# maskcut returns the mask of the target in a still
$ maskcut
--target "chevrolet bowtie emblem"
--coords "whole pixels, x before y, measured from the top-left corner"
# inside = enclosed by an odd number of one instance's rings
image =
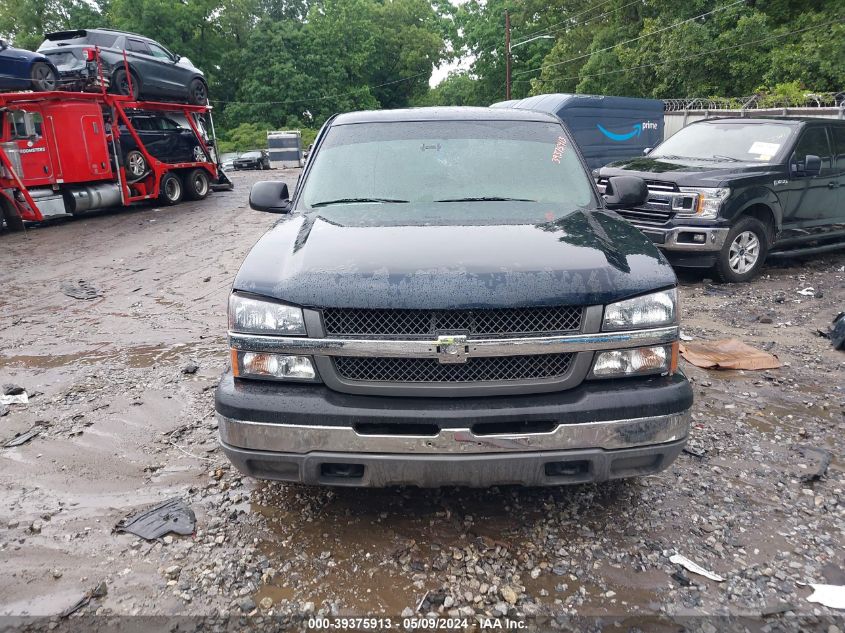
[[[446,336],[437,336],[437,358],[441,364],[452,363],[466,363],[468,356],[467,337],[463,335],[450,335]]]

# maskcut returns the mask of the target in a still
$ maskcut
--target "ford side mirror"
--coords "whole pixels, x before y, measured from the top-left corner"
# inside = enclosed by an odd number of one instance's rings
[[[287,184],[279,181],[263,181],[254,184],[251,189],[249,197],[249,204],[252,209],[265,212],[283,214],[291,212],[291,203]]]
[[[822,166],[820,156],[808,154],[805,158],[804,173],[805,176],[817,176],[820,174]]]
[[[609,180],[604,197],[605,207],[609,209],[631,208],[643,205],[647,201],[648,195],[648,191],[646,183],[643,179],[633,176],[612,176]]]
[[[643,156],[647,156],[652,150],[654,148],[650,147],[647,147],[643,149]]]

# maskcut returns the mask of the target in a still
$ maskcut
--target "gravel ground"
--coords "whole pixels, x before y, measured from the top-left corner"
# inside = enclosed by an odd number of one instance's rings
[[[430,613],[474,621],[477,617],[551,617],[547,625],[566,628],[569,617],[643,617],[661,625],[641,627],[636,618],[624,630],[723,630],[715,616],[752,617],[759,630],[843,630],[842,613],[807,601],[811,589],[801,583],[845,584],[845,353],[835,351],[820,335],[845,302],[845,253],[773,264],[752,284],[722,286],[700,275],[681,275],[684,333],[698,342],[732,336],[778,355],[785,367],[761,372],[707,371],[683,364],[694,385],[696,404],[689,452],[661,475],[603,485],[559,489],[313,489],[244,479],[229,465],[217,446],[213,385],[225,366],[225,298],[237,267],[251,245],[276,220],[245,205],[249,185],[268,174],[235,173],[236,191],[169,208],[144,208],[105,213],[0,237],[0,382],[21,384],[33,398],[0,416],[0,439],[40,425],[40,435],[22,446],[0,450],[0,615],[53,617],[103,581],[108,594],[94,598],[78,614],[250,616],[253,626],[298,616],[384,615],[395,620]],[[194,536],[170,536],[151,542],[111,530],[119,520],[135,510],[172,497],[183,497],[198,515]],[[90,302],[67,297],[61,284],[84,279],[101,295]],[[725,578],[716,583],[668,561],[677,552]],[[833,457],[825,476],[811,479],[826,453]],[[295,170],[275,171],[292,186],[298,174]],[[189,363],[199,365],[195,373],[182,373]],[[797,293],[814,287],[816,297]]]

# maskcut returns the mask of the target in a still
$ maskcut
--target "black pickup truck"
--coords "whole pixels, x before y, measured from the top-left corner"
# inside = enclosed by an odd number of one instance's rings
[[[230,366],[216,390],[216,407],[223,450],[242,471],[259,478],[348,486],[525,484],[551,485],[603,480],[659,472],[675,460],[686,440],[693,391],[677,367],[678,315],[675,272],[649,239],[606,208],[642,203],[647,193],[641,178],[611,178],[615,194],[601,199],[568,132],[555,116],[536,112],[479,108],[425,108],[341,114],[325,124],[292,198],[283,182],[255,184],[249,200],[253,209],[285,214],[252,248],[235,279],[229,305]]]
[[[713,268],[722,280],[742,283],[757,275],[770,251],[809,254],[845,247],[845,120],[774,118],[726,118],[701,121],[687,126],[643,157],[611,164],[598,170],[597,183],[601,192],[608,192],[608,178],[621,175],[635,175],[647,180],[649,195],[646,203],[617,211],[646,234],[676,266]]]

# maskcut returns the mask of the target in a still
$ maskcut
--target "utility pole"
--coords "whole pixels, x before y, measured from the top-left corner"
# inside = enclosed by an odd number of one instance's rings
[[[506,64],[506,100],[511,100],[511,46],[510,42],[511,32],[510,19],[508,10],[505,10],[505,42]]]

